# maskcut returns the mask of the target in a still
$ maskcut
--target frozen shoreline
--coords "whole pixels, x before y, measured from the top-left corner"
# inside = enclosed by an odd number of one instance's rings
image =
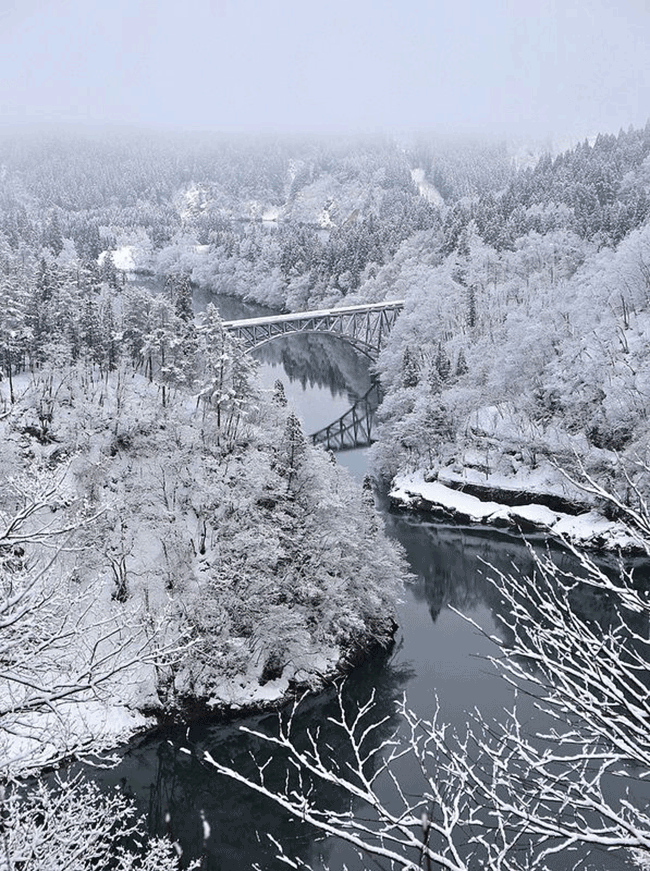
[[[176,702],[167,709],[161,704],[129,705],[120,699],[101,701],[97,699],[81,698],[69,702],[63,713],[33,713],[29,719],[29,734],[7,737],[1,746],[4,756],[11,761],[12,774],[16,777],[37,775],[43,771],[65,768],[74,758],[113,760],[116,754],[134,739],[150,735],[169,723],[185,724],[206,718],[228,721],[279,710],[304,694],[317,694],[325,691],[368,658],[391,649],[398,624],[392,621],[392,639],[386,647],[368,635],[365,643],[344,651],[338,648],[328,648],[321,653],[305,656],[300,665],[287,667],[280,678],[261,685],[254,674],[236,679],[223,678],[209,696],[179,695]],[[42,740],[43,733],[50,737],[46,742]],[[75,739],[71,745],[67,742],[72,735]]]
[[[541,501],[525,504],[511,505],[500,502],[483,500],[439,481],[427,481],[422,470],[413,473],[396,476],[389,493],[390,505],[404,510],[423,511],[440,518],[463,524],[479,524],[500,527],[511,527],[522,532],[541,532],[579,547],[609,552],[631,554],[646,554],[641,541],[631,528],[620,521],[610,521],[594,508],[573,514],[550,508]],[[485,486],[486,491],[490,489],[489,481]],[[513,498],[519,492],[513,489]]]

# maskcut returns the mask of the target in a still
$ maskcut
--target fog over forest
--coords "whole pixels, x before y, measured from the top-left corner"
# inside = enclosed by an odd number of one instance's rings
[[[532,137],[567,144],[598,132],[617,133],[620,127],[645,124],[650,90],[646,44],[649,14],[645,0],[624,0],[614,6],[601,0],[539,3],[461,0],[410,0],[406,3],[335,0],[327,5],[286,0],[273,4],[224,0],[189,0],[185,3],[115,0],[110,9],[80,0],[5,0],[0,11],[0,74],[4,87],[1,116],[7,123],[63,122],[102,123],[218,130],[394,133],[399,130],[427,130],[478,135]]]

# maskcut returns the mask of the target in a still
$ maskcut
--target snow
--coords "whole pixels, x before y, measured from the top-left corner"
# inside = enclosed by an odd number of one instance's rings
[[[508,514],[516,521],[523,521],[541,527],[551,527],[559,521],[560,514],[543,505],[529,504],[529,505],[513,507],[508,509]]]
[[[113,262],[117,270],[129,272],[136,270],[136,256],[134,247],[126,245],[110,252],[113,258]],[[98,262],[101,267],[105,258],[109,252],[104,250],[98,257]]]
[[[514,457],[509,457],[509,468],[505,470],[491,468],[488,474],[480,466],[486,462],[485,452],[466,450],[463,455],[463,464],[440,468],[437,474],[437,480],[454,488],[469,484],[485,486],[515,493],[527,493],[543,495],[553,494],[559,498],[571,501],[585,502],[587,498],[579,488],[571,483],[556,467],[547,462],[540,461],[537,468],[531,468],[518,462]]]
[[[263,325],[272,323],[300,321],[314,317],[323,317],[329,315],[342,315],[350,313],[396,308],[404,306],[404,300],[393,300],[376,303],[368,303],[359,305],[319,310],[296,312],[284,315],[277,315],[255,318],[230,321],[224,321],[224,326],[228,328],[235,326],[241,327]]]
[[[111,749],[127,741],[137,734],[154,727],[156,720],[124,705],[118,704],[107,704],[98,700],[86,699],[57,707],[56,712],[26,714],[21,717],[21,730],[12,733],[4,732],[1,748],[4,764],[9,766],[14,774],[19,774],[27,763],[30,771],[52,764],[53,760],[61,759],[80,746],[87,746],[94,755]]]
[[[444,205],[444,199],[435,186],[425,179],[425,171],[421,168],[414,168],[410,170],[411,177],[417,186],[420,195],[432,204],[439,207]]]
[[[483,502],[474,496],[451,489],[437,482],[425,482],[422,471],[411,475],[399,476],[395,479],[393,488],[390,493],[391,499],[402,502],[408,506],[411,501],[415,497],[442,508],[465,515],[475,522],[486,522],[489,517],[502,508],[497,502]]]
[[[204,187],[195,184],[189,187],[186,191],[182,193],[178,209],[180,217],[184,219],[188,219],[198,211],[202,211],[206,209],[208,204],[207,199],[207,193]]]
[[[223,677],[213,686],[208,705],[214,709],[245,710],[275,706],[284,702],[291,696],[291,687],[295,685],[317,687],[322,686],[323,682],[339,674],[342,652],[337,646],[312,651],[302,650],[298,658],[298,664],[291,662],[287,664],[279,678],[260,684],[261,664],[250,664],[247,674],[234,677]]]
[[[280,208],[276,206],[269,206],[263,211],[262,216],[262,221],[267,222],[277,222],[280,217]]]
[[[568,540],[578,546],[603,548],[611,551],[639,549],[639,540],[632,530],[619,521],[609,521],[594,509],[576,516],[553,510],[543,505],[535,503],[514,507],[490,501],[484,501],[474,496],[446,486],[438,481],[430,482],[425,480],[423,471],[397,476],[389,495],[392,501],[401,507],[414,510],[442,510],[458,521],[494,525],[510,525],[517,528],[532,527],[556,537]]]
[[[33,523],[53,534],[49,521],[65,524],[63,504],[72,511],[87,509],[87,498],[107,513],[79,537],[87,552],[74,548],[58,557],[56,577],[47,573],[47,594],[52,586],[57,594],[46,601],[67,632],[67,614],[72,624],[66,639],[64,662],[57,650],[51,661],[44,662],[39,677],[46,686],[74,686],[74,695],[54,699],[52,715],[40,711],[22,716],[0,686],[0,701],[14,706],[17,738],[0,746],[5,765],[15,772],[55,763],[81,750],[89,753],[108,749],[156,723],[136,711],[155,712],[181,704],[191,691],[214,709],[237,711],[276,707],[290,698],[297,688],[318,689],[340,673],[346,661],[343,636],[297,631],[281,674],[263,680],[277,623],[270,624],[252,648],[249,636],[225,636],[214,645],[225,666],[209,673],[204,664],[185,652],[184,623],[177,612],[204,608],[205,590],[213,573],[216,578],[229,538],[209,540],[207,557],[199,556],[193,546],[201,509],[224,494],[231,499],[238,479],[236,469],[221,471],[221,463],[195,450],[203,436],[197,421],[195,396],[175,392],[169,412],[161,410],[158,384],[124,365],[106,377],[82,361],[71,369],[57,373],[57,407],[51,423],[52,442],[40,440],[26,431],[39,428],[35,407],[49,383],[45,374],[24,372],[15,376],[16,403],[0,422],[0,434],[5,446],[0,458],[5,480],[25,474],[29,466],[57,476],[56,501],[50,497]],[[239,543],[241,547],[267,548],[268,559],[274,559],[278,548],[272,533],[266,543],[258,531],[268,527],[264,516]],[[159,693],[154,658],[168,649],[179,652],[179,663]],[[250,472],[244,481],[266,475],[266,460],[256,449],[232,461]],[[349,509],[337,472],[335,496],[328,504],[340,509],[341,525],[349,526]],[[122,564],[130,593],[124,601],[114,599],[114,588]],[[100,666],[87,686],[87,652],[96,648]],[[339,562],[333,557],[331,601],[338,602]],[[171,491],[169,476],[181,469],[182,482]],[[248,498],[256,500],[259,491],[253,487],[242,499],[242,517]],[[335,622],[340,612],[336,603],[324,615]],[[331,469],[325,457],[316,452],[313,461]],[[148,634],[149,626],[161,627],[153,642]],[[33,625],[42,625],[36,602]],[[84,377],[83,390],[74,388],[79,378]],[[38,492],[28,480],[25,492]],[[68,460],[62,464],[60,451],[65,450]],[[0,384],[0,403],[6,387]]]
[[[325,230],[341,225],[351,218],[356,210],[360,213],[366,213],[373,204],[373,200],[377,200],[376,207],[378,207],[377,190],[369,190],[368,184],[360,179],[342,181],[330,173],[325,172],[299,189],[295,197],[285,208],[285,218],[293,222],[316,225]]]

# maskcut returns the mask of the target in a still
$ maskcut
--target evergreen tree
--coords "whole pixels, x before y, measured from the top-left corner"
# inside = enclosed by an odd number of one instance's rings
[[[375,503],[373,480],[369,474],[365,474],[363,479],[362,488],[362,495],[361,499],[363,510],[367,524],[369,535],[374,539],[377,535],[381,526]]]
[[[458,355],[455,373],[457,377],[465,374],[469,371],[464,351],[461,347]]]
[[[420,378],[420,373],[417,361],[411,349],[407,346],[403,353],[401,368],[401,383],[404,388],[412,388],[418,385]]]
[[[192,301],[193,297],[191,282],[187,275],[182,275],[179,279],[172,280],[173,292],[172,297],[176,314],[179,319],[187,324],[193,322],[194,316]]]
[[[296,477],[306,459],[308,448],[306,438],[300,420],[292,410],[287,417],[282,441],[280,446],[277,467],[279,473],[286,481],[286,491],[288,495],[295,491]]]
[[[112,251],[105,251],[101,266],[101,277],[103,281],[105,281],[112,290],[117,290],[119,286],[117,272]]]
[[[429,365],[427,373],[427,381],[430,393],[433,395],[439,394],[442,389],[442,380],[435,361]]]
[[[467,289],[467,324],[470,330],[471,329],[475,328],[477,323],[476,296],[476,288],[474,284],[471,284]]]
[[[152,329],[143,337],[143,345],[141,353],[148,359],[150,381],[156,373],[161,382],[162,405],[167,406],[169,387],[182,381],[184,376],[182,365],[179,365],[181,354],[178,352],[183,339],[179,336],[178,320],[175,316],[172,305],[163,296],[155,298],[153,305]]]
[[[272,398],[275,403],[281,407],[286,407],[287,401],[284,385],[281,379],[277,379],[274,383]]]
[[[245,408],[254,392],[251,383],[252,375],[255,369],[255,363],[225,329],[219,311],[210,303],[201,317],[197,328],[198,344],[198,401],[203,404],[204,420],[209,411],[213,415],[216,426],[216,443],[228,447],[234,444]]]
[[[63,238],[61,230],[57,211],[53,211],[51,215],[44,234],[44,245],[49,248],[56,257],[63,251]]]
[[[441,342],[438,345],[438,350],[435,363],[438,373],[442,381],[446,381],[449,376],[451,369],[451,362]]]
[[[26,301],[21,287],[21,283],[15,275],[0,276],[0,362],[4,375],[8,379],[10,400],[13,405],[15,400],[13,378],[14,373],[24,357],[27,345]]]

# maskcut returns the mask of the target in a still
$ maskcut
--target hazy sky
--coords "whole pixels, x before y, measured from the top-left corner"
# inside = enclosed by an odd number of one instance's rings
[[[225,129],[286,130],[304,129],[389,131],[419,128],[480,133],[569,137],[645,123],[650,114],[650,0],[296,0],[0,0],[0,117],[4,120],[83,120]]]

